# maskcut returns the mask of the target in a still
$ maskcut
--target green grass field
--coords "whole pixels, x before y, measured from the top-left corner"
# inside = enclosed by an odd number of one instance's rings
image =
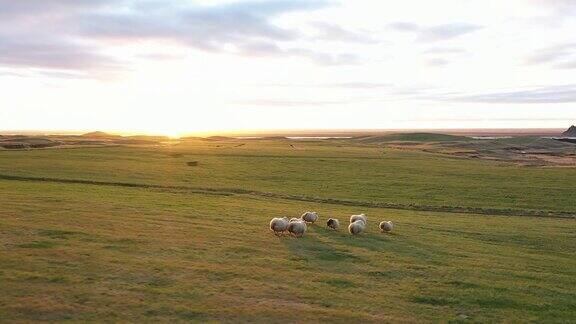
[[[384,149],[377,146],[353,144],[346,142],[296,142],[293,149],[288,141],[230,141],[218,142],[192,141],[180,145],[158,148],[116,147],[84,149],[17,151],[0,151],[0,175],[11,175],[135,183],[222,189],[241,189],[283,194],[362,201],[439,206],[457,206],[504,209],[564,211],[572,212],[576,210],[576,189],[576,172],[574,168],[528,168],[510,164],[451,157],[418,152]],[[186,166],[186,161],[198,161],[199,165],[195,167]]]
[[[542,211],[571,213],[576,210],[576,168],[535,168],[391,149],[345,141],[303,142],[273,141],[190,141],[170,147],[125,147],[0,151],[0,322],[48,321],[150,322],[154,321],[295,322],[331,321],[336,322],[540,322],[563,323],[576,321],[576,224],[574,218],[503,216],[408,210],[416,206],[471,207],[490,210]],[[274,236],[267,230],[270,217],[297,216],[307,210],[318,210],[321,220],[301,239]],[[330,216],[345,222],[350,214],[364,212],[369,216],[369,229],[363,236],[351,237],[344,231],[328,231],[322,223]],[[397,224],[391,235],[378,233],[376,223],[384,218]],[[403,204],[404,210],[366,207],[363,202]],[[198,166],[187,166],[188,161],[198,161]],[[299,196],[319,198],[309,202]]]

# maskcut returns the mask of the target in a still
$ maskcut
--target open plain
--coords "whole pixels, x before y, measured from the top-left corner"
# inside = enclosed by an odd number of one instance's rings
[[[576,318],[576,189],[576,170],[572,167],[539,167],[409,149],[415,145],[447,143],[419,138],[401,148],[375,140],[357,139],[318,140],[193,138],[151,144],[4,150],[0,151],[0,319],[8,321],[214,321],[357,321],[374,322],[457,321],[570,322]],[[297,217],[306,210],[316,210],[321,217],[301,239],[274,236],[267,227],[271,217]],[[352,238],[346,230],[348,216],[360,212],[368,214],[367,233]],[[382,220],[392,220],[396,226],[390,234],[381,234],[376,225]],[[328,230],[324,222],[331,216],[346,224],[338,231]]]

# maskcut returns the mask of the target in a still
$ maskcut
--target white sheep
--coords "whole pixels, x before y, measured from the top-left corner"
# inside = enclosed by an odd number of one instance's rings
[[[367,218],[365,214],[361,214],[357,215],[352,215],[350,218],[350,223],[352,223],[358,220],[363,220],[365,224],[366,222],[367,224]]]
[[[307,227],[306,222],[300,219],[294,221],[290,221],[287,228],[290,233],[297,237],[302,237],[306,231]]]
[[[329,218],[326,224],[327,224],[328,227],[333,229],[336,230],[338,229],[340,224],[338,219]]]
[[[301,219],[308,223],[314,223],[318,218],[318,214],[315,212],[304,212],[306,213],[302,214]]]
[[[379,224],[379,228],[380,228],[382,232],[388,232],[392,231],[393,227],[394,227],[392,222],[390,221],[383,221]]]
[[[270,230],[272,230],[276,236],[282,233],[288,229],[289,222],[287,217],[282,217],[284,218],[273,218],[270,222]]]
[[[358,220],[353,222],[349,225],[348,229],[350,233],[350,234],[357,235],[362,233],[363,232],[364,232],[366,225],[365,221],[361,219]]]

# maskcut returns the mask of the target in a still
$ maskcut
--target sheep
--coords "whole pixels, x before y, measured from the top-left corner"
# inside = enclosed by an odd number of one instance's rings
[[[329,218],[326,224],[327,224],[328,227],[333,229],[336,230],[339,228],[339,220],[337,219]]]
[[[367,223],[367,218],[365,214],[360,214],[358,215],[352,215],[350,218],[350,223],[352,223],[360,219],[364,221],[364,223]]]
[[[290,221],[287,228],[290,233],[299,238],[303,236],[307,229],[307,226],[305,221],[301,220]]]
[[[270,230],[272,230],[276,236],[284,232],[288,229],[289,222],[287,217],[282,217],[284,218],[273,218],[270,222]]]
[[[380,228],[382,232],[388,232],[392,231],[393,227],[393,223],[390,221],[383,221],[379,224],[379,228]]]
[[[351,223],[348,228],[350,234],[355,235],[362,234],[360,233],[364,232],[366,224],[364,220],[360,219],[356,221]]]
[[[301,219],[308,223],[314,223],[318,218],[318,216],[316,212],[304,212],[306,213],[302,214]]]

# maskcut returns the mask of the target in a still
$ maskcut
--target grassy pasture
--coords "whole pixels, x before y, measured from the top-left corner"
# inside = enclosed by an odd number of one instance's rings
[[[373,223],[363,237],[349,237],[344,231],[334,232],[315,225],[304,239],[278,238],[267,232],[267,222],[271,215],[294,215],[306,209],[320,210],[324,219],[329,216],[344,218],[358,209],[324,204],[311,204],[193,192],[1,181],[0,200],[4,210],[0,224],[0,280],[3,292],[0,296],[0,318],[7,320],[115,320],[150,321],[155,320],[290,321],[301,320],[352,321],[408,321],[457,320],[492,321],[504,319],[561,322],[572,320],[576,317],[576,260],[573,249],[576,245],[575,224],[570,220],[523,217],[495,217],[371,209],[366,210]],[[375,219],[394,219],[397,225],[396,231],[389,235],[378,234]]]
[[[0,322],[55,321],[165,321],[282,322],[286,321],[383,322],[539,322],[562,323],[576,321],[576,224],[573,219],[476,215],[370,208],[305,202],[239,194],[228,191],[176,188],[123,188],[118,186],[0,180]],[[0,152],[0,174],[187,186],[191,187],[248,189],[270,192],[373,201],[531,209],[574,210],[574,169],[523,168],[511,165],[449,158],[437,155],[383,149],[372,146],[351,146],[345,143],[298,142],[293,149],[284,141],[247,142],[239,147],[237,142],[193,142],[171,147],[134,147]],[[266,228],[271,216],[295,216],[306,210],[318,210],[322,222],[331,216],[345,221],[350,213],[366,212],[370,221],[369,231],[360,237],[350,237],[345,231],[331,232],[320,224],[311,227],[305,238],[275,237]],[[390,218],[397,226],[391,235],[377,233],[376,221]],[[187,166],[186,161],[199,161],[198,166]]]
[[[118,147],[83,149],[19,151],[0,151],[0,175],[12,175],[188,186],[210,188],[228,188],[317,197],[377,202],[388,202],[405,204],[530,210],[575,211],[576,191],[573,186],[576,181],[575,168],[530,168],[510,164],[451,157],[426,153],[387,149],[369,145],[351,144],[347,142],[228,141],[190,141],[168,147]],[[198,166],[187,166],[187,161],[199,161]]]

